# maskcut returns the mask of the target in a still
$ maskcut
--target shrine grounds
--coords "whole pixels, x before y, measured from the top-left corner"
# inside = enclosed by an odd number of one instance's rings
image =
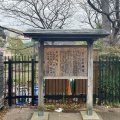
[[[31,120],[31,118],[33,114],[33,113],[37,111],[36,107],[22,107],[24,106],[20,107],[13,106],[10,108],[6,108],[8,109],[1,110],[0,115],[0,120]],[[44,112],[49,112],[49,120],[82,120],[80,112],[80,110],[86,110],[86,108],[82,108],[78,110],[72,109],[74,110],[63,110],[63,111],[59,113],[54,111],[55,110],[46,111]],[[94,109],[98,115],[100,119],[101,120],[120,120],[120,108],[100,106],[95,106]]]

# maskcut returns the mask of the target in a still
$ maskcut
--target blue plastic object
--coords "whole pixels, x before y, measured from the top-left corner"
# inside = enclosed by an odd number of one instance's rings
[[[37,96],[38,96],[38,86],[35,86],[34,91],[34,95]],[[34,101],[35,105],[36,104],[38,103],[38,99],[37,97]]]
[[[16,103],[17,105],[21,105],[26,103],[26,98],[16,98]],[[26,95],[26,91],[24,90],[20,91],[19,92],[17,95],[18,96],[25,96]]]

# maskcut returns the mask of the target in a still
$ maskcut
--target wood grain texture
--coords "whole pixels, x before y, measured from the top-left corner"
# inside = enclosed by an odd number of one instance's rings
[[[45,73],[45,77],[49,76],[53,77],[70,76],[76,76],[76,77],[78,76],[87,77],[87,49],[85,48],[71,48],[67,47],[65,48],[45,48],[44,61],[45,59],[44,67]]]
[[[92,111],[93,105],[93,43],[88,42],[88,77],[87,90],[87,111]]]
[[[60,79],[60,77],[62,77],[61,79],[70,79],[70,77],[74,79],[86,79],[88,74],[86,73],[88,73],[87,69],[88,65],[87,61],[87,48],[81,47],[75,47],[68,46],[60,48],[61,47],[55,46],[57,47],[45,47],[44,60],[44,78],[47,79],[52,79],[50,78],[56,79]],[[95,49],[94,52],[93,61],[98,60],[98,49]],[[74,77],[76,78],[73,78]]]
[[[39,76],[38,80],[39,78],[38,85],[39,89],[38,94],[38,109],[39,111],[43,111],[44,107],[44,102],[43,89],[43,84],[44,70],[44,64],[43,66],[44,60],[44,42],[40,42],[40,47],[38,47],[39,57]]]

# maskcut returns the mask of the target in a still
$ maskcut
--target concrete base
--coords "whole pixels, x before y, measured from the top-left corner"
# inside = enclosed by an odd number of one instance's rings
[[[81,115],[83,120],[100,120],[100,119],[95,111],[93,111],[93,115],[89,116],[88,116],[86,111],[80,111]]]
[[[32,117],[31,120],[48,120],[48,117],[49,113],[48,112],[44,112],[44,115],[42,116],[38,116],[38,112],[34,112]]]

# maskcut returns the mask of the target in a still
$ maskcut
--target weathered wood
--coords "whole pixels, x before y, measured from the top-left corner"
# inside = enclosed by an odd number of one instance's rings
[[[76,93],[77,95],[82,94],[87,94],[87,87],[86,87],[88,83],[87,84],[88,80],[87,81],[88,76],[86,79],[77,79],[73,78],[75,79],[76,87]],[[93,94],[96,94],[98,90],[98,64],[93,64],[93,72],[94,70],[93,75]],[[98,49],[94,49],[93,52],[93,61],[98,61],[99,57],[98,52],[100,51]]]
[[[45,81],[46,83],[46,87],[45,88],[46,94],[52,95],[56,95],[54,94],[58,95],[62,95],[66,94],[66,85],[67,81],[66,83],[67,79],[47,79]]]
[[[73,53],[73,57],[67,55],[70,53],[66,52],[68,54],[60,53],[63,55],[59,57],[61,59],[55,61],[53,58],[53,54],[56,58],[58,57],[54,55],[54,51],[52,54],[47,54],[50,55],[50,59],[48,58],[48,64],[46,69],[45,70],[46,77],[47,76],[69,76],[83,76],[88,77],[87,102],[87,112],[92,111],[93,103],[93,55],[92,48],[93,50],[92,44],[93,46],[93,41],[97,40],[97,38],[101,38],[105,37],[109,35],[109,33],[104,30],[100,29],[96,30],[83,29],[79,30],[78,29],[74,30],[59,30],[61,29],[56,30],[52,30],[48,29],[44,30],[40,29],[30,29],[23,33],[26,36],[34,38],[37,41],[84,41],[88,42],[88,60],[85,61],[83,50],[76,52],[78,53]],[[39,76],[39,88],[41,91],[39,94],[39,99],[42,99],[40,102],[39,100],[39,107],[43,106],[43,96],[42,95],[43,91],[43,86],[41,86],[40,84],[40,83],[43,84],[43,71],[42,73],[43,68],[42,62],[40,62],[39,65],[39,72],[41,72]],[[44,52],[38,53],[40,54],[39,61],[43,58],[44,55],[42,53]],[[56,61],[61,61],[62,57],[63,58],[62,62],[62,66],[60,63],[60,67]],[[72,62],[70,62],[74,59],[78,61]],[[51,65],[49,67],[49,61]],[[44,68],[46,67],[46,63],[45,62],[45,66]],[[85,63],[88,61],[88,64]],[[88,68],[88,71],[85,69]],[[42,47],[41,50],[42,51]],[[72,64],[72,68],[71,66]],[[40,68],[41,66],[42,68]],[[82,75],[81,73],[82,71]],[[41,96],[42,98],[40,98]],[[45,59],[46,61],[46,58]],[[80,59],[81,58],[83,59]],[[71,72],[72,71],[74,72]]]
[[[44,65],[45,71],[45,77],[48,79],[52,78],[54,79],[58,79],[62,76],[64,78],[60,78],[63,79],[69,79],[71,76],[71,78],[76,79],[72,77],[74,77],[74,76],[78,78],[79,77],[80,77],[79,79],[86,79],[87,75],[87,48],[83,48],[79,47],[75,48],[67,47],[62,48],[58,47],[48,48],[50,47],[45,47],[44,50],[45,51],[44,55],[45,61]],[[94,60],[97,60],[98,58],[98,49],[95,49],[94,52]],[[66,77],[70,77],[68,78]]]
[[[63,91],[58,89],[62,89],[61,86],[66,87],[64,86],[65,84],[65,82],[64,81],[68,79],[74,79],[76,84],[76,93],[77,95],[82,94],[86,94],[87,92],[87,86],[86,88],[87,84],[87,81],[88,77],[80,76],[59,76],[61,77],[57,76],[52,76],[54,77],[48,76],[44,76],[45,82],[46,80],[46,86],[47,84],[46,89],[46,94],[56,94],[54,93],[58,94],[57,93],[61,94],[62,92]],[[93,92],[94,94],[97,93],[98,83],[98,73],[97,75],[98,71],[98,65],[94,64],[94,72],[93,77],[94,75],[93,80]],[[96,61],[97,61],[99,57],[98,54],[99,49],[98,51],[98,49],[94,49],[93,54],[93,60]],[[64,83],[62,86],[61,83],[61,82]],[[59,82],[59,88],[58,85],[58,80]],[[56,81],[56,86],[55,84]]]
[[[44,48],[87,48],[87,45],[44,45]]]
[[[88,78],[87,93],[87,114],[90,115],[92,114],[93,102],[93,43],[92,42],[88,42]]]
[[[39,56],[39,61],[38,59],[39,63],[39,79],[38,84],[39,88],[38,95],[38,110],[42,112],[43,112],[44,106],[44,100],[43,87],[44,84],[43,83],[44,71],[43,73],[44,69],[44,42],[41,41],[40,44],[39,48],[38,46]]]
[[[82,94],[86,94],[86,90],[87,92],[86,87],[87,83],[87,79],[75,79],[75,84],[76,82],[75,86],[76,90],[76,95]]]
[[[40,40],[47,41],[93,41],[97,39],[97,38],[101,38],[105,37],[109,35],[109,33],[104,30],[100,29],[94,29],[96,30],[92,29],[65,29],[67,30],[63,29],[65,30],[61,29],[63,30],[59,29],[53,29],[55,30],[51,29],[30,29],[28,30],[23,33],[24,35],[29,37],[36,38],[35,40],[40,41]],[[42,39],[39,39],[40,38]]]
[[[44,79],[88,79],[88,77],[80,76],[66,76],[56,77],[52,76],[54,77],[48,76],[44,76]]]
[[[63,76],[64,77],[69,77],[67,76],[71,77],[74,76],[79,77],[79,76],[83,77],[87,77],[87,48],[76,47],[72,48],[68,47],[60,48],[61,47],[55,48],[56,47],[52,48],[45,48],[45,55],[44,53],[45,62],[44,66],[45,70],[45,77],[49,76],[54,77],[59,77]],[[67,78],[62,78],[65,79]],[[85,78],[80,78],[83,79]]]

